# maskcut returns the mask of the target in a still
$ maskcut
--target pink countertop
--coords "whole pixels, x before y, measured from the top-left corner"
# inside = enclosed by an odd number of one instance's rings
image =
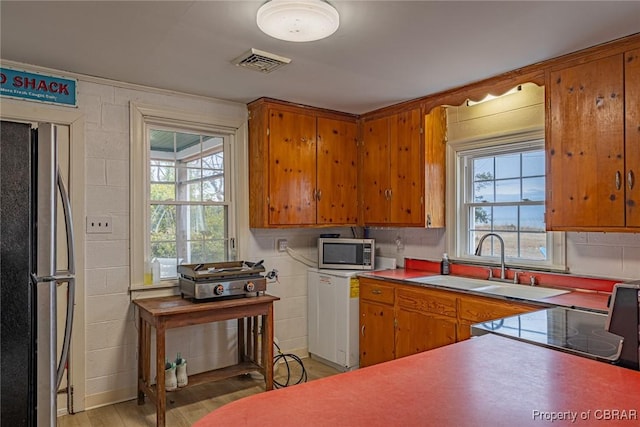
[[[590,290],[582,290],[578,289],[566,294],[530,302],[562,306],[581,309],[595,310],[603,312],[607,312],[607,301],[610,293]],[[413,278],[439,274],[439,272],[422,270],[407,268],[399,268],[394,270],[385,270],[363,273],[366,276],[396,281],[401,282]],[[502,298],[488,294],[476,293],[455,289],[450,289],[453,291],[496,298]],[[408,281],[406,284],[415,284]],[[419,285],[423,287],[429,285]]]
[[[217,426],[235,427],[240,426],[280,427],[295,426],[453,426],[460,427],[509,426],[640,426],[640,372],[492,335],[480,337],[381,364],[291,387],[259,394],[230,403],[214,411],[195,424],[196,427]]]

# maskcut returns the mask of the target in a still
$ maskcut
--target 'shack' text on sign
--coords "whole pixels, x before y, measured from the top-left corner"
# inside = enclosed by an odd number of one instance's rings
[[[0,68],[0,95],[13,98],[76,107],[76,80],[66,78],[35,73],[7,68]]]

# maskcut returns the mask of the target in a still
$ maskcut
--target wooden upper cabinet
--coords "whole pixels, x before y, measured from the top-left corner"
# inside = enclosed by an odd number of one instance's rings
[[[626,183],[627,187],[626,198],[626,225],[629,227],[636,227],[640,228],[640,48],[625,53],[624,63],[625,69],[625,118],[626,122],[625,133],[625,146],[626,150],[625,157]]]
[[[363,126],[362,199],[364,224],[371,225],[424,226],[424,158],[422,138],[422,121],[420,107],[411,110],[364,121]]]
[[[323,225],[336,225],[356,224],[358,211],[357,187],[357,158],[358,154],[357,141],[357,122],[319,117],[317,123],[317,223]]]
[[[422,124],[421,109],[417,108],[409,111],[399,113],[393,116],[390,122],[390,215],[392,224],[415,226],[424,226],[424,156],[422,138]]]
[[[548,177],[547,220],[548,228],[552,230],[565,229],[596,229],[625,226],[625,162],[624,111],[625,107],[623,55],[619,54],[553,71],[547,84],[549,106],[547,144]]]
[[[365,224],[385,224],[390,222],[389,210],[390,168],[389,157],[390,131],[389,116],[363,122],[363,155],[362,166],[361,195],[363,202],[363,216]]]
[[[429,113],[425,115],[425,161],[425,226],[428,228],[441,228],[445,227],[445,221],[446,177],[445,173],[447,130],[447,119],[445,107],[440,106],[432,109]]]
[[[249,104],[249,208],[250,226],[255,228],[302,227],[333,225],[343,225],[352,226],[357,224],[357,166],[357,122],[355,116],[291,104],[279,101],[261,99]]]
[[[312,225],[316,223],[316,117],[310,114],[289,112],[273,108],[269,110],[269,154],[268,158],[269,172],[269,224],[276,225]]]

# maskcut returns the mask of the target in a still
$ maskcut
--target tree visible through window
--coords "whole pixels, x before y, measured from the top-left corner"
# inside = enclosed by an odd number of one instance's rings
[[[149,231],[148,252],[151,259],[156,258],[161,262],[161,278],[175,278],[177,274],[177,265],[181,263],[202,263],[229,260],[228,245],[228,198],[225,174],[225,137],[221,135],[208,135],[168,129],[150,128],[148,134],[150,151],[149,160],[149,196],[148,205]]]

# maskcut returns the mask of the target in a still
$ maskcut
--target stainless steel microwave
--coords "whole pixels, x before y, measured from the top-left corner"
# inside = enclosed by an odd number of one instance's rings
[[[328,238],[318,238],[318,268],[323,269],[365,270],[373,270],[375,261],[375,239]]]

